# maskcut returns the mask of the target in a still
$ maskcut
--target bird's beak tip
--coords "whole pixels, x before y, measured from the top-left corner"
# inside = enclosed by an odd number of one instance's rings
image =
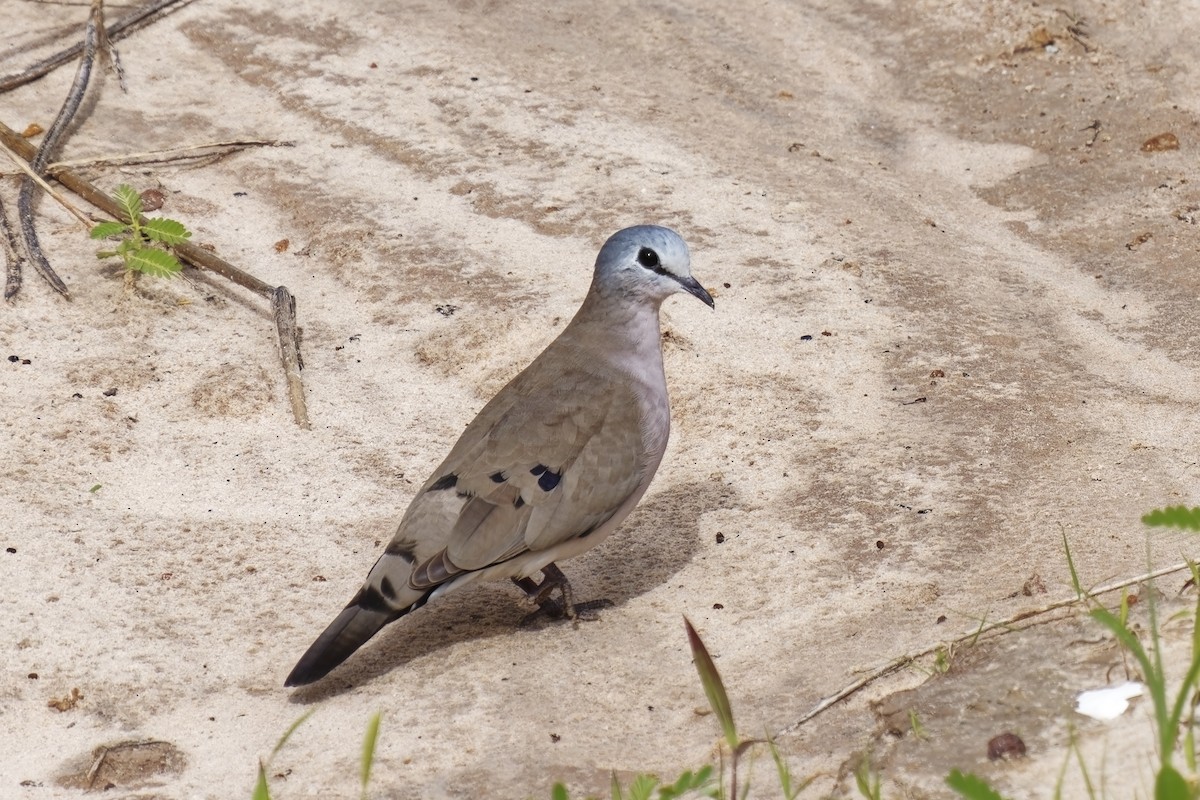
[[[714,300],[708,291],[696,279],[692,278],[681,282],[685,291],[699,299],[711,308],[715,309]]]

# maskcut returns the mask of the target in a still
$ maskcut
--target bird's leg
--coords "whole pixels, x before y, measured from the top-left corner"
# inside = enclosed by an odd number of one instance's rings
[[[543,595],[543,590],[546,580],[540,585],[531,578],[512,578],[513,582],[525,592],[527,598],[539,605],[539,611],[529,616],[535,616],[542,613],[551,618],[557,619],[564,616],[562,605],[547,595]],[[544,587],[549,591],[557,587]]]
[[[564,618],[588,621],[596,618],[591,612],[598,608],[612,606],[611,601],[604,599],[575,604],[571,584],[565,575],[555,564],[551,563],[542,569],[543,579],[539,584],[530,578],[513,578],[513,582],[525,591],[528,598],[539,605],[540,612],[553,619]],[[552,596],[556,589],[561,598],[555,600]]]

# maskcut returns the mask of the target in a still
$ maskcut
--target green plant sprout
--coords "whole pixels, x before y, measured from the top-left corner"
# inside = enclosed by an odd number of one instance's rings
[[[271,800],[272,796],[269,789],[267,775],[271,762],[299,727],[314,713],[315,709],[310,709],[288,727],[266,759],[260,759],[256,783],[251,800]],[[381,713],[376,713],[370,718],[364,738],[361,758],[360,775],[361,786],[360,793],[361,800],[367,800],[369,779],[374,761],[381,718]]]
[[[272,761],[299,727],[314,713],[316,709],[310,709],[291,724],[278,741],[269,756],[265,760],[260,758],[256,784],[252,796],[252,800],[270,800],[271,797],[267,781],[267,772]]]
[[[1130,598],[1124,591],[1116,613],[1100,605],[1082,584],[1064,531],[1063,543],[1072,584],[1079,600],[1091,606],[1089,616],[1109,631],[1121,647],[1122,657],[1131,656],[1151,698],[1154,726],[1157,735],[1158,765],[1155,775],[1153,794],[1154,800],[1198,800],[1200,789],[1196,782],[1197,762],[1194,730],[1196,706],[1200,701],[1200,592],[1191,615],[1191,647],[1188,667],[1172,699],[1162,655],[1161,629],[1152,577],[1147,583],[1146,595],[1149,618],[1149,646],[1142,642],[1129,620]],[[1167,527],[1200,532],[1200,507],[1175,506],[1151,511],[1141,518],[1147,527]],[[1003,800],[1002,796],[984,780],[975,775],[954,770],[946,779],[948,785],[966,800]],[[1064,773],[1073,751],[1089,797],[1096,797],[1095,789],[1082,758],[1075,735],[1072,728],[1067,758],[1059,775],[1054,798],[1061,798]],[[1200,565],[1188,559],[1187,566],[1191,574],[1190,584],[1200,587]],[[1180,753],[1192,778],[1185,777],[1173,763],[1176,752]]]
[[[115,221],[101,222],[91,229],[89,237],[97,241],[121,236],[114,249],[97,251],[97,257],[101,259],[119,257],[123,261],[127,276],[138,272],[158,277],[171,277],[181,271],[182,265],[173,253],[166,249],[185,242],[191,235],[184,225],[175,220],[162,217],[146,219],[142,217],[143,208],[141,196],[130,186],[123,184],[117,187],[113,195],[128,223]]]

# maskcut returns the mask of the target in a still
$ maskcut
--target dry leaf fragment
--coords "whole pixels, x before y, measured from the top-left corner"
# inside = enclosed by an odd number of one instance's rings
[[[63,712],[74,709],[83,697],[78,687],[74,687],[68,696],[61,698],[52,699],[47,703],[48,707],[53,708],[59,712]]]
[[[1181,147],[1178,138],[1174,133],[1169,132],[1165,132],[1152,137],[1142,143],[1141,148],[1142,152],[1160,152],[1173,150],[1177,150]]]

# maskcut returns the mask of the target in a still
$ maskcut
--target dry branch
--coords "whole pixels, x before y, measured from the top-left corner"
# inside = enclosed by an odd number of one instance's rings
[[[93,0],[85,31],[82,55],[67,97],[29,164],[29,172],[40,177],[82,103],[88,87],[97,49],[100,45],[103,31],[103,0]],[[27,176],[20,183],[17,207],[21,231],[29,259],[57,292],[69,299],[69,290],[52,267],[42,251],[37,234],[32,206],[37,183]],[[19,271],[14,275],[10,272],[10,280],[6,285],[5,300],[10,299],[20,290],[21,278]],[[115,58],[115,52],[109,46],[108,53]]]
[[[1082,596],[1057,601],[1035,609],[1027,609],[1002,620],[982,625],[974,632],[959,637],[949,642],[940,642],[916,652],[905,654],[873,670],[834,693],[822,699],[811,709],[778,733],[776,738],[792,734],[805,724],[831,707],[848,698],[870,684],[941,650],[977,641],[982,637],[990,634],[1001,635],[1057,620],[1058,616],[1048,616],[1053,612],[1077,605],[1091,599],[1166,575],[1187,570],[1190,566],[1189,562],[1184,562],[1096,588]]]
[[[166,163],[207,159],[206,163],[250,147],[293,147],[293,142],[276,140],[246,139],[203,143],[160,150],[114,155],[85,157],[55,162],[47,166],[50,171],[65,168],[92,167],[106,167]]]
[[[222,259],[198,244],[187,242],[173,247],[175,254],[193,266],[210,271],[272,302],[279,340],[281,359],[285,372],[293,414],[297,424],[306,429],[310,428],[300,375],[302,364],[299,354],[295,316],[295,301],[285,287],[274,287]],[[109,196],[72,170],[59,168],[48,170],[51,176],[78,196],[115,218],[126,222],[117,203]],[[35,148],[9,127],[0,121],[0,141],[19,156],[28,159],[34,156]]]
[[[192,2],[192,0],[156,0],[132,12],[106,28],[108,38],[112,41],[117,41]],[[84,43],[77,43],[32,65],[21,72],[0,79],[0,93],[6,92],[45,76],[61,65],[69,63],[80,55],[84,48]]]

